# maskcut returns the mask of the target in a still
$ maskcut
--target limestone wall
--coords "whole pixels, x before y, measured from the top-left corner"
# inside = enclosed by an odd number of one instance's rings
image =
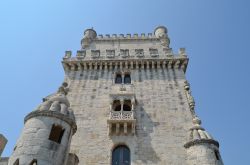
[[[134,85],[136,100],[137,102],[135,111],[136,113],[136,136],[108,136],[108,129],[107,120],[109,116],[109,104],[110,100],[109,96],[113,85],[114,71],[109,70],[95,70],[73,71],[66,73],[65,81],[69,83],[69,89],[68,98],[74,111],[78,128],[77,132],[73,137],[71,145],[71,152],[76,154],[79,158],[79,164],[91,165],[96,164],[110,165],[112,149],[119,144],[125,144],[129,147],[131,154],[132,165],[154,165],[164,165],[169,164],[182,165],[186,164],[186,150],[183,146],[187,140],[187,133],[192,124],[192,120],[184,90],[184,83],[185,77],[182,70],[160,69],[137,69],[131,70],[132,85]]]
[[[188,164],[191,165],[197,164],[202,165],[223,165],[223,163],[220,155],[219,152],[215,153],[218,149],[215,145],[209,144],[199,144],[197,145],[191,146],[191,147],[187,149],[188,159]]]

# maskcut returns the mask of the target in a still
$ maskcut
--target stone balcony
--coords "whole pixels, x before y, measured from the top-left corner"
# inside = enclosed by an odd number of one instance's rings
[[[109,126],[109,135],[134,135],[135,133],[135,128],[136,120],[134,116],[134,111],[113,111],[113,109],[110,113],[109,118],[107,121]]]

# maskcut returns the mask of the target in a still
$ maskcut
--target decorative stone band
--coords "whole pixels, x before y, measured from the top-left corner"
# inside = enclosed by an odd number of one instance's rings
[[[130,69],[138,69],[157,68],[178,69],[182,69],[185,73],[187,66],[188,62],[188,58],[184,57],[176,57],[172,58],[152,59],[127,59],[121,60],[123,59],[107,60],[101,60],[97,59],[93,60],[81,60],[74,58],[67,59],[62,61],[63,66],[65,71],[78,71],[91,69],[96,70],[102,70],[119,68]]]
[[[216,140],[210,139],[195,139],[193,140],[188,142],[183,146],[186,148],[188,148],[195,145],[204,144],[212,144],[218,147],[219,149],[219,144]]]
[[[76,122],[71,118],[70,118],[67,116],[58,112],[54,111],[34,111],[30,113],[25,117],[24,122],[25,124],[26,122],[26,121],[32,118],[39,116],[52,117],[57,118],[64,121],[69,124],[72,127],[73,131],[73,135],[76,132],[77,128]]]

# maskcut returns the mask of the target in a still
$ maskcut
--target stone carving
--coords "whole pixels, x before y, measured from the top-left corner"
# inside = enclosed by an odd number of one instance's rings
[[[84,50],[78,50],[77,53],[76,57],[79,59],[81,59],[85,57],[86,55],[86,51]]]
[[[135,53],[136,57],[144,57],[144,50],[142,49],[135,49]]]
[[[152,57],[158,57],[159,55],[158,50],[156,49],[150,48],[149,50],[151,58]]]
[[[191,113],[194,118],[195,116],[195,102],[193,97],[191,93],[190,87],[190,83],[189,85],[188,81],[185,81],[184,83],[184,87],[188,101]]]
[[[131,111],[122,111],[124,112],[116,111],[112,111],[111,110],[109,119],[112,120],[129,120],[134,119],[134,115],[133,113],[135,112]]]
[[[91,57],[94,58],[99,58],[100,56],[100,50],[91,50]]]
[[[115,56],[115,50],[106,50],[106,54],[108,58],[114,58]]]
[[[125,58],[128,57],[129,57],[129,49],[120,49],[120,53],[121,57]]]

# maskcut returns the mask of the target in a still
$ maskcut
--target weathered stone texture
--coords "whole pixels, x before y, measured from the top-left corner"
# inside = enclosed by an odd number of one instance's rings
[[[20,158],[20,164],[28,164],[34,159],[39,159],[39,164],[43,165],[54,164],[63,164],[65,159],[66,155],[65,155],[69,139],[68,138],[72,132],[70,132],[70,125],[58,119],[53,118],[49,117],[39,116],[30,119],[26,121],[24,128],[20,137],[16,145],[13,153],[8,164],[12,165],[16,160],[16,159]],[[61,144],[48,140],[49,135],[53,124],[61,125],[65,128],[64,137],[62,140]]]
[[[73,138],[71,145],[71,151],[77,154],[82,164],[110,164],[111,152],[115,145],[122,144],[127,144],[131,151],[131,158],[134,165],[145,164],[185,164],[186,151],[183,146],[187,140],[186,137],[187,132],[191,125],[192,118],[188,107],[183,87],[185,78],[182,70],[144,69],[138,70],[131,70],[132,84],[134,86],[137,104],[135,110],[137,123],[136,124],[136,136],[108,136],[108,130],[107,121],[109,114],[109,95],[112,89],[113,83],[113,71],[96,71],[92,70],[88,71],[69,73],[66,79],[69,84],[70,90],[68,96],[75,114],[78,128],[77,132]]]
[[[76,57],[72,57],[72,51],[66,51],[62,62],[65,72],[64,85],[58,89],[58,95],[49,95],[39,107],[25,118],[25,126],[8,164],[12,165],[16,159],[21,157],[20,164],[28,164],[36,157],[39,165],[78,165],[112,165],[112,153],[117,146],[124,145],[126,149],[130,151],[131,165],[223,165],[222,161],[219,155],[219,143],[210,136],[201,126],[201,122],[195,114],[195,102],[191,94],[190,86],[185,77],[185,73],[188,61],[184,48],[180,49],[177,55],[173,54],[172,50],[169,46],[170,41],[165,27],[156,27],[154,34],[129,35],[99,35],[92,29],[85,30],[84,37],[81,41],[82,49],[77,51]],[[52,124],[58,124],[66,129],[60,145],[48,139]],[[123,81],[114,83],[117,75],[123,77]],[[130,74],[131,82],[125,82],[126,74]],[[71,137],[76,130],[74,135],[71,142]]]

